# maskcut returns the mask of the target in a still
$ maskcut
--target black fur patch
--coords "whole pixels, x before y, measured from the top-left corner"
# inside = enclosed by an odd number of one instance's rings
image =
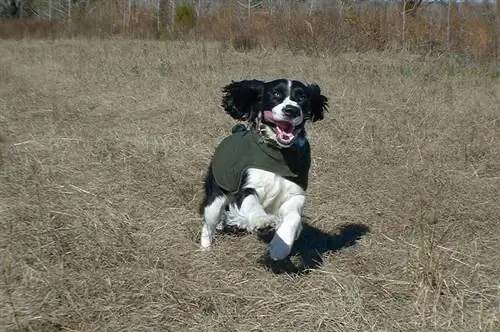
[[[207,171],[204,182],[204,191],[205,193],[203,201],[199,208],[199,212],[202,216],[204,213],[204,208],[214,202],[216,198],[225,195],[227,192],[218,186],[212,173],[212,169],[211,164]]]
[[[224,87],[223,91],[222,106],[227,113],[236,120],[247,121],[253,121],[260,110],[260,103],[264,86],[264,82],[257,80],[243,80],[245,81],[234,82]]]

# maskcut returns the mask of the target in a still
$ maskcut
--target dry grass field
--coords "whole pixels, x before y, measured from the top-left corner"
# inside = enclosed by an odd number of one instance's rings
[[[0,41],[0,132],[1,138],[0,201],[0,331],[497,331],[500,327],[500,111],[500,89],[496,68],[448,59],[384,53],[308,57],[273,49],[239,53],[222,44],[181,42],[69,40],[41,41]],[[289,77],[319,83],[331,102],[326,119],[309,127],[314,160],[304,221],[308,223],[289,261],[273,264],[265,257],[266,235],[220,234],[211,252],[197,252],[201,222],[197,211],[201,196],[201,180],[214,147],[227,134],[234,123],[220,108],[221,88],[233,79]]]

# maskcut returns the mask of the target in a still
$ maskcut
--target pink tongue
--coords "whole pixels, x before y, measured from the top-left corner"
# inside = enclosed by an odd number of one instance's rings
[[[271,111],[264,111],[264,119],[269,122],[276,124],[277,128],[280,132],[280,134],[288,136],[292,136],[293,127],[292,124],[286,121],[281,121],[275,120]]]
[[[282,140],[289,141],[292,139],[293,139],[294,135],[291,133],[289,133],[281,131],[279,127],[277,127],[279,132],[280,137]]]

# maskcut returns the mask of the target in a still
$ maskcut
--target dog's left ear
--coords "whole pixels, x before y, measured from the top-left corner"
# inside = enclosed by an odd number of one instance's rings
[[[247,120],[253,120],[257,115],[261,105],[264,86],[264,82],[259,80],[242,80],[244,81],[233,82],[223,88],[222,106],[227,113],[236,120],[246,121]]]
[[[313,122],[324,119],[324,112],[328,110],[328,98],[321,94],[321,88],[316,84],[312,84],[308,86],[309,96],[309,108],[310,106],[309,112],[311,121]]]

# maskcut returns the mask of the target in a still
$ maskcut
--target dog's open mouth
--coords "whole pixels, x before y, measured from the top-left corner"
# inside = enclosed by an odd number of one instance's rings
[[[279,120],[274,119],[272,111],[265,111],[263,112],[265,123],[273,126],[273,129],[276,135],[278,142],[284,145],[289,145],[296,139],[297,133],[294,126],[291,122],[287,121]]]

